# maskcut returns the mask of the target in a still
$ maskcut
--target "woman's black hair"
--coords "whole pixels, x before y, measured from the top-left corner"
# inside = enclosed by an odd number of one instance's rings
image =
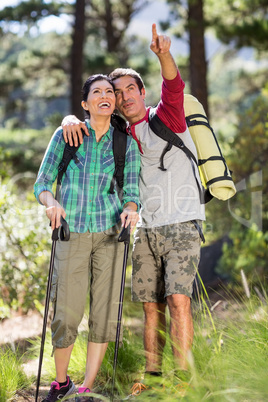
[[[109,76],[102,74],[96,74],[87,78],[87,79],[83,85],[82,90],[82,99],[83,101],[87,101],[88,95],[92,84],[97,81],[101,81],[104,80],[111,84],[111,85],[114,91],[114,84],[112,80]],[[111,124],[112,124],[114,128],[116,128],[121,131],[126,132],[126,122],[123,118],[118,115],[113,113],[111,117]],[[84,110],[84,114],[86,119],[90,118],[90,114],[88,110]]]

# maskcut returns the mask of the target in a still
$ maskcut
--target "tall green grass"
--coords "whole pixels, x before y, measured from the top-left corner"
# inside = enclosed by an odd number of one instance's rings
[[[8,347],[0,348],[0,402],[4,402],[11,401],[17,391],[30,385],[30,383],[25,374],[22,367],[21,359]]]
[[[192,350],[188,357],[190,370],[188,378],[189,386],[182,385],[186,392],[176,388],[180,381],[176,375],[172,353],[171,342],[168,336],[163,358],[163,379],[164,387],[157,387],[156,390],[143,392],[137,399],[143,401],[173,401],[182,400],[191,402],[206,401],[250,401],[259,402],[268,400],[268,315],[267,300],[263,301],[251,295],[250,299],[237,298],[227,295],[227,299],[221,303],[226,307],[219,315],[211,307],[205,294],[200,294],[199,302],[193,302],[193,312],[195,332]],[[144,371],[145,360],[143,352],[142,331],[127,325],[124,331],[124,342],[119,351],[116,378],[116,400],[121,400],[130,393],[130,389],[134,382],[141,379]],[[78,385],[83,381],[86,355],[87,339],[87,331],[82,331],[79,335],[73,351],[69,369],[69,373],[74,382]],[[113,367],[114,344],[110,344],[96,382],[95,391],[107,397],[111,394],[111,390]],[[55,378],[54,361],[50,356],[51,352],[50,336],[48,332],[45,352],[43,381],[48,383]],[[126,322],[130,322],[127,313],[134,318],[138,317],[142,326],[142,309],[140,304],[130,302],[128,287],[126,293],[124,311]]]

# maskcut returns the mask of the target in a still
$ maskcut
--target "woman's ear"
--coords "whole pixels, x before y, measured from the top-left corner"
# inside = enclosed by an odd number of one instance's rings
[[[85,101],[81,101],[81,105],[84,110],[88,110],[88,106],[86,102]]]

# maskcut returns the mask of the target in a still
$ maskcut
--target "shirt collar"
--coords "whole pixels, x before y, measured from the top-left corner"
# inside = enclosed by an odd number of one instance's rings
[[[113,129],[114,129],[112,125],[110,124],[109,130],[107,131],[103,137],[104,138],[108,138],[106,139],[112,140],[112,135]],[[90,122],[90,120],[89,119],[85,119],[86,124],[88,128],[91,132],[95,134],[95,130],[91,127]]]

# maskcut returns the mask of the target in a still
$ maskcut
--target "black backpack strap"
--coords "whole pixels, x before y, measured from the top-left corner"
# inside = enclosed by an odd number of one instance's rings
[[[63,175],[65,174],[69,164],[72,159],[76,159],[76,155],[75,155],[80,145],[76,146],[72,145],[71,147],[69,143],[66,143],[65,146],[62,159],[59,165],[58,171],[57,182],[55,199],[59,201],[60,191]],[[83,131],[82,129],[83,137],[85,134],[84,129]]]
[[[157,115],[154,110],[149,112],[149,125],[153,132],[158,136],[168,143],[164,149],[160,157],[160,164],[159,169],[165,172],[164,163],[164,157],[167,152],[171,149],[173,145],[177,147],[183,151],[186,155],[190,161],[193,173],[196,181],[201,203],[209,202],[209,197],[210,193],[206,195],[204,191],[203,187],[200,183],[196,174],[196,167],[198,167],[198,163],[194,155],[187,146],[186,147],[182,139],[175,133],[164,124]]]
[[[115,171],[113,177],[113,179],[110,186],[109,193],[114,194],[115,190],[114,192],[115,182],[116,182],[119,189],[120,191],[123,187],[124,181],[124,173],[125,161],[127,142],[127,135],[126,133],[121,131],[117,128],[114,128],[113,135],[113,150],[115,165]]]
[[[162,160],[162,162],[159,168],[162,170],[167,170],[161,168],[164,167],[163,160],[165,154],[167,152],[171,149],[172,145],[173,145],[179,148],[186,154],[188,158],[193,160],[198,167],[198,163],[194,155],[185,145],[182,139],[164,124],[160,119],[155,112],[156,111],[151,112],[150,110],[149,119],[149,125],[153,132],[158,136],[169,143],[171,146],[168,148],[164,154],[164,151],[161,156]]]

